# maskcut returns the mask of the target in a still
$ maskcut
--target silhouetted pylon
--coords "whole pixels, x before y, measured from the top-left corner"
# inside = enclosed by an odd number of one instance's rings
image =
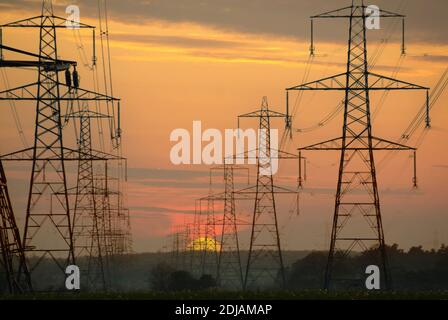
[[[224,287],[242,288],[243,284],[243,277],[240,253],[240,249],[238,235],[237,220],[235,207],[234,184],[234,167],[225,163],[224,160],[223,172],[224,170],[224,209],[220,245],[218,263],[217,280],[220,285]]]
[[[260,110],[239,116],[241,118],[259,118],[259,127],[257,154],[257,178],[254,210],[252,218],[252,226],[249,251],[244,282],[245,289],[260,285],[268,278],[276,283],[280,280],[281,286],[285,286],[285,280],[284,267],[278,225],[273,176],[275,174],[274,169],[273,159],[278,160],[278,149],[271,145],[272,141],[271,132],[270,118],[286,118],[285,114],[280,113],[269,110],[267,97],[264,97],[261,106]]]
[[[66,275],[64,267],[75,263],[75,256],[73,240],[73,229],[65,165],[65,161],[80,161],[79,153],[72,149],[65,147],[63,143],[63,127],[61,109],[61,102],[86,101],[117,101],[118,99],[80,88],[76,88],[79,96],[73,97],[71,84],[64,84],[60,82],[59,72],[67,71],[71,66],[76,67],[76,62],[59,59],[57,50],[56,29],[61,28],[66,28],[66,23],[72,21],[53,15],[52,0],[43,0],[41,15],[1,25],[1,28],[38,28],[40,32],[38,55],[27,53],[28,56],[38,57],[38,61],[22,61],[18,63],[8,62],[1,66],[27,66],[38,67],[38,78],[36,82],[5,90],[0,92],[0,100],[29,101],[36,101],[35,131],[33,146],[25,149],[2,156],[3,160],[15,161],[32,160],[32,168],[26,213],[25,229],[22,241],[25,253],[32,252],[37,258],[33,260],[34,264],[30,266],[30,271],[37,272],[42,262],[48,259],[61,271],[54,276],[54,283],[45,283],[45,289],[50,288],[59,289],[64,287]],[[94,29],[94,27],[78,22],[78,28]],[[93,160],[104,160],[103,155],[96,152]],[[11,50],[23,54],[23,51]]]
[[[206,198],[207,205],[204,230],[204,245],[202,249],[202,260],[201,264],[202,274],[208,274],[216,277],[217,268],[218,262],[218,255],[219,249],[217,241],[216,230],[215,206],[212,192],[210,187],[209,194],[207,200]]]
[[[23,248],[18,227],[17,227],[15,218],[8,191],[6,175],[1,160],[0,163],[0,273],[3,273],[4,277],[2,277],[5,281],[7,285],[9,293],[13,294],[32,290],[31,281],[26,262]],[[19,280],[18,271],[19,266],[22,266],[22,281]]]
[[[381,288],[386,289],[391,287],[391,280],[388,265],[382,220],[374,155],[374,151],[383,150],[406,150],[414,152],[414,148],[375,137],[372,133],[371,110],[370,96],[372,91],[385,90],[428,90],[428,88],[372,73],[368,67],[366,34],[367,30],[367,8],[362,0],[353,0],[351,6],[310,17],[311,19],[326,18],[349,18],[349,36],[347,70],[343,73],[287,89],[303,91],[314,90],[345,92],[344,107],[344,117],[342,137],[303,147],[298,150],[341,150],[340,162],[330,247],[324,285],[325,289],[347,287],[364,288],[365,269],[370,264],[377,265],[380,269]],[[347,265],[347,259],[354,250],[366,250],[373,249],[368,258],[368,265],[352,267]],[[380,10],[380,18],[404,18],[404,16],[386,11]]]

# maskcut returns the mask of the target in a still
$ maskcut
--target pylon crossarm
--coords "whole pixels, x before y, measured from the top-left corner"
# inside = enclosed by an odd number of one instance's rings
[[[37,61],[14,60],[0,60],[0,68],[31,68],[42,67],[47,70],[54,70],[54,69],[56,65],[57,70],[61,71],[62,70],[67,70],[70,66],[71,64],[60,61],[59,60],[57,64],[54,63],[56,62],[48,61],[41,62]]]
[[[91,152],[91,160],[120,160],[127,161],[127,158],[103,152],[98,150],[92,149]],[[84,155],[84,153],[79,153],[79,151],[78,150],[74,151],[76,152],[80,155]]]
[[[26,160],[32,160],[33,156],[33,150],[35,150],[31,147],[32,148],[28,148],[15,152],[2,155],[0,155],[0,159],[4,161],[9,161],[13,160],[17,161]]]
[[[325,18],[340,17],[344,17],[348,14],[350,17],[351,9],[353,7],[349,6],[347,7],[342,8],[334,10],[333,10],[316,15],[310,17],[311,19],[318,18]]]
[[[383,150],[400,151],[405,151],[416,150],[416,148],[411,147],[391,141],[375,137],[372,137],[372,150],[379,151]],[[299,148],[300,151],[304,150],[313,151],[338,151],[343,149],[342,142],[343,141],[342,137],[333,139],[311,145]],[[368,138],[365,136],[360,136],[358,137],[347,137],[347,139],[351,139],[351,142],[344,147],[345,150],[369,150],[369,146],[364,144],[359,146],[354,143],[357,141],[363,142]]]
[[[292,87],[285,89],[288,91],[296,90],[301,91],[309,90],[332,91],[346,91],[346,81],[347,73],[342,73],[336,75]],[[368,89],[371,90],[429,90],[429,88],[392,78],[369,72],[368,74],[369,80],[369,84]],[[365,86],[350,87],[350,91],[362,91],[366,90]]]
[[[260,158],[258,156],[259,147],[255,149],[249,150],[235,155],[227,158],[225,159],[239,160],[256,159]],[[273,148],[270,149],[272,159],[299,159],[299,155],[294,154],[280,150]]]
[[[380,16],[386,18],[404,18],[407,16],[405,15],[381,9],[380,10]]]
[[[0,28],[13,27],[35,27],[40,26],[42,16],[37,16],[29,18],[28,18],[12,22],[6,24],[0,25]]]
[[[305,150],[313,151],[326,150],[341,150],[342,146],[342,138],[340,137],[328,140],[318,143],[303,147],[297,149],[300,151]]]
[[[369,90],[429,90],[429,88],[392,78],[369,72],[368,74],[369,78]],[[362,87],[357,90],[364,90]],[[350,88],[350,90],[356,90],[356,88],[354,89]]]
[[[92,154],[83,153],[76,150],[64,147],[63,152],[64,160],[71,161],[76,161],[88,159],[96,161],[113,160],[127,160],[124,158],[98,151],[92,150]],[[2,155],[0,155],[0,160],[7,161],[34,161],[33,152],[34,148],[31,147],[14,152]],[[58,155],[41,157],[40,154],[46,154],[44,151],[47,149],[43,147],[38,147],[40,148],[36,148],[36,160],[59,160],[60,158]]]
[[[94,111],[88,110],[87,112],[85,111],[75,111],[62,115],[60,115],[64,118],[80,118],[84,117],[95,118],[113,118],[113,116],[107,114],[101,113]]]
[[[273,192],[276,194],[296,194],[298,190],[293,190],[288,188],[275,185],[273,185]],[[247,188],[246,188],[235,191],[234,193],[238,195],[247,195],[256,194],[257,192],[256,186],[252,186]],[[243,200],[249,200],[253,200],[253,197],[248,197]]]
[[[50,64],[50,63],[62,65],[70,65],[77,66],[77,62],[75,61],[66,60],[54,59],[48,56],[44,56],[26,51],[19,49],[7,46],[4,45],[0,43],[0,50],[2,51],[4,50],[13,52],[18,53],[23,55],[37,58],[41,60],[47,60],[49,61],[44,63],[46,64]],[[33,61],[17,61],[32,66],[38,66],[43,62]],[[0,66],[8,66],[8,63],[15,62],[2,59],[0,62]]]
[[[262,116],[262,112],[259,110],[257,111],[248,113],[241,115],[238,116],[238,118],[258,118]],[[266,110],[268,111],[262,111],[269,117],[273,117],[284,118],[286,115],[282,113],[270,110]]]
[[[285,89],[288,91],[297,90],[346,90],[346,79],[347,73],[342,73],[336,75],[327,77],[319,80],[309,82]]]
[[[383,139],[375,137],[372,137],[373,150],[387,150],[404,151],[408,151],[412,150],[413,151],[417,150],[416,148],[412,147],[402,144]]]
[[[220,193],[217,193],[203,197],[197,200],[201,201],[208,201],[212,200],[217,201],[225,201],[226,199],[225,191]],[[235,191],[232,193],[236,196],[234,196],[234,200],[253,200],[253,198],[248,196],[249,195],[241,194],[240,195],[239,191]]]
[[[54,21],[55,23],[55,27],[58,28],[65,28],[67,27],[67,23],[70,23],[68,24],[81,28],[94,29],[97,27],[90,25],[86,24],[73,20],[72,20],[57,16],[53,16]]]
[[[35,101],[54,101],[54,97],[50,96],[40,97],[38,98],[34,92],[36,92],[39,84],[38,81],[30,84],[25,85],[2,91],[0,91],[0,100],[12,100]],[[62,95],[59,99],[61,101],[73,101],[77,100],[88,101],[120,101],[120,99],[99,93],[80,88],[77,88],[78,94],[75,98],[71,95],[72,91],[70,87],[65,84],[59,82],[58,84],[63,91],[62,88],[66,88],[66,93]]]
[[[0,91],[0,100],[37,100],[36,95],[32,93],[31,89],[35,86],[37,90],[38,83],[34,81],[34,83],[29,84],[9,89],[2,91]]]
[[[48,17],[54,19],[54,24],[50,23],[46,23],[42,24],[42,18],[46,18],[46,16],[37,16],[8,23],[6,24],[0,25],[0,28],[5,28],[9,27],[16,28],[30,28],[36,27],[41,28],[39,27],[48,28],[67,28],[67,22],[79,28],[85,28],[94,29],[96,26],[89,25],[76,21],[67,19],[57,16],[50,16]]]
[[[62,93],[60,100],[69,100],[67,101],[74,100],[95,101],[120,101],[120,99],[103,94],[95,92],[80,88],[76,88],[77,92],[77,93],[76,97],[71,97],[72,90],[71,92],[72,88],[63,83],[59,83],[60,88],[66,88],[67,90],[64,95]]]
[[[351,18],[349,17],[358,18],[362,18],[368,15],[352,14],[352,10],[354,12],[359,12],[359,8],[363,8],[364,13],[367,6],[348,6],[350,7],[346,7],[339,9],[334,10],[320,14],[309,17],[312,19],[327,18]],[[389,11],[383,10],[380,9],[380,16],[383,18],[403,18],[406,16],[405,15],[394,13]]]

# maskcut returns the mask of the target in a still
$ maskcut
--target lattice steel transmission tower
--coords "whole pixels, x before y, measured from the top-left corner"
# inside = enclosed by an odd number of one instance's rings
[[[285,279],[284,266],[281,248],[275,199],[276,188],[274,184],[273,176],[276,170],[273,166],[273,159],[286,158],[298,158],[293,155],[288,154],[277,149],[272,145],[271,126],[270,122],[271,118],[284,118],[287,124],[289,117],[285,114],[269,110],[267,97],[264,97],[260,109],[256,111],[239,116],[239,118],[259,118],[259,124],[258,142],[256,159],[257,167],[257,181],[255,189],[255,202],[252,220],[252,226],[249,250],[244,281],[244,288],[246,289],[255,286],[257,281],[264,280],[268,278],[276,283],[277,281],[281,281],[281,286],[285,287]],[[242,192],[247,194],[247,190]]]
[[[71,85],[60,83],[59,72],[67,71],[71,66],[75,67],[77,62],[58,59],[56,28],[66,28],[66,22],[74,22],[54,15],[51,0],[44,0],[40,16],[29,18],[6,24],[0,26],[2,28],[36,28],[40,30],[39,54],[32,54],[16,49],[9,50],[37,58],[37,61],[2,61],[1,67],[38,67],[38,81],[0,92],[0,100],[31,101],[36,101],[36,109],[34,143],[32,147],[1,156],[2,160],[17,161],[32,161],[32,169],[26,214],[26,220],[23,241],[24,250],[35,255],[30,271],[36,271],[45,257],[51,259],[55,267],[59,269],[60,273],[54,274],[55,283],[47,283],[47,287],[60,288],[64,286],[65,278],[65,266],[75,263],[75,250],[73,236],[73,227],[69,199],[65,162],[86,160],[84,155],[77,150],[65,147],[63,141],[63,129],[61,107],[62,102],[72,103],[76,101],[118,101],[118,99],[83,89],[77,87],[77,96],[73,98]],[[91,154],[91,159],[104,161],[110,157],[100,152],[96,151]],[[78,23],[79,28],[93,29],[95,27]],[[24,267],[19,268],[23,274]]]
[[[30,291],[32,290],[30,275],[26,264],[25,255],[16,221],[8,192],[6,175],[1,160],[0,162],[0,273],[3,273],[2,278],[6,280],[9,293],[16,293]],[[18,275],[18,269],[20,265],[22,268],[23,278],[20,282]]]
[[[172,264],[176,270],[179,269],[180,261],[180,247],[181,243],[180,238],[181,236],[177,229],[178,228],[173,228],[173,230],[171,234],[171,261]]]
[[[224,287],[243,288],[243,277],[240,253],[240,248],[238,236],[237,219],[235,205],[234,182],[234,166],[224,163],[223,167],[224,177],[224,207],[219,254],[218,259],[217,278],[217,282]]]
[[[215,214],[215,201],[213,198],[211,187],[211,182],[210,187],[209,194],[206,200],[207,206],[205,214],[204,238],[205,245],[202,249],[202,257],[201,266],[202,274],[208,274],[216,277],[219,256],[218,255],[219,250],[217,241],[216,228],[217,224]]]
[[[94,174],[94,169],[92,157],[92,143],[91,118],[103,116],[96,113],[92,113],[89,108],[87,102],[82,102],[79,106],[79,110],[70,115],[70,117],[79,118],[79,132],[78,145],[80,158],[78,165],[77,184],[75,188],[75,198],[73,218],[73,238],[76,258],[85,256],[87,260],[82,269],[85,273],[87,281],[86,284],[89,289],[100,288],[98,289],[106,290],[107,263],[105,245],[105,227],[109,220],[104,210],[100,210],[100,195],[95,185]]]
[[[203,265],[203,274],[216,275],[217,282],[221,285],[225,287],[238,289],[243,287],[243,278],[240,251],[240,245],[238,237],[238,226],[248,224],[237,218],[235,200],[251,200],[246,194],[237,198],[236,195],[234,178],[237,171],[246,171],[249,180],[248,168],[228,163],[231,158],[225,158],[222,165],[211,168],[210,173],[210,187],[209,194],[199,200],[202,207],[202,201],[207,201],[207,209],[206,213],[207,217],[204,233],[207,245],[204,250]],[[212,171],[222,171],[223,175],[224,191],[216,193],[212,192]],[[216,202],[223,202],[223,212],[222,219],[217,219],[216,208]]]
[[[60,93],[58,70],[38,67],[38,79],[36,117],[36,128],[33,155],[31,182],[26,214],[26,221],[24,235],[24,246],[26,250],[31,249],[35,252],[39,252],[44,257],[48,255],[59,265],[57,258],[62,256],[65,260],[64,265],[74,264],[75,260],[67,184],[67,180],[64,159],[64,149],[62,137],[61,108],[59,97]],[[43,1],[42,14],[40,25],[40,33],[39,60],[51,59],[57,60],[56,32],[51,1]],[[42,236],[39,240],[40,232],[47,226],[44,236],[56,232],[62,241],[53,241],[49,244],[43,245],[39,241],[49,241]],[[49,196],[49,203],[41,200]]]
[[[176,270],[182,270],[186,271],[189,267],[187,261],[187,249],[189,242],[189,236],[190,232],[189,229],[189,225],[184,224],[182,225],[175,226],[173,235],[173,255],[175,259],[175,266]]]
[[[190,229],[189,237],[189,241],[187,245],[188,252],[189,258],[189,269],[192,275],[196,277],[201,276],[202,264],[203,240],[201,227],[203,226],[202,222],[202,218],[200,204],[200,199],[195,202],[195,210],[193,219],[193,223],[189,224],[189,231]]]
[[[191,253],[191,249],[190,245],[191,245],[192,224],[188,223],[185,223],[182,227],[181,236],[182,234],[181,241],[182,239],[181,246],[181,250],[182,254],[181,258],[183,269],[184,270],[192,271],[191,268],[191,259],[190,255]]]
[[[345,258],[357,249],[365,250],[374,248],[370,264],[375,264],[381,269],[381,288],[391,288],[391,281],[387,260],[374,156],[374,151],[383,150],[408,150],[415,153],[414,148],[375,137],[372,132],[370,94],[375,91],[384,90],[429,90],[428,88],[369,72],[367,55],[366,26],[368,16],[363,0],[353,0],[351,6],[310,17],[316,19],[345,18],[349,20],[349,35],[347,68],[346,72],[319,80],[288,88],[287,92],[291,90],[316,90],[345,92],[342,137],[303,147],[298,150],[341,150],[340,162],[330,247],[324,285],[325,289],[347,287],[364,287],[365,267],[354,270],[346,269]],[[404,16],[380,9],[380,18],[404,18]],[[312,44],[312,54],[314,50],[314,44]],[[404,49],[404,40],[401,48]]]

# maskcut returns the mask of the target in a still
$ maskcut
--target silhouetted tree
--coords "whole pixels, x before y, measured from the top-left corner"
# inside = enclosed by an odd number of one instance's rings
[[[210,275],[206,274],[203,274],[198,281],[198,288],[201,289],[208,289],[213,288],[217,286],[216,280]]]
[[[186,271],[181,270],[179,271],[175,271],[170,274],[169,287],[170,291],[176,291],[193,290],[197,289],[197,285],[196,281],[190,273]]]
[[[152,269],[150,277],[150,284],[153,289],[159,291],[166,291],[170,289],[171,279],[171,274],[175,271],[172,267],[167,264],[162,262],[158,264]]]
[[[289,273],[287,277],[287,287],[296,289],[300,288],[313,289],[317,289],[322,287],[325,270],[328,254],[323,252],[313,252],[294,263],[291,267]]]

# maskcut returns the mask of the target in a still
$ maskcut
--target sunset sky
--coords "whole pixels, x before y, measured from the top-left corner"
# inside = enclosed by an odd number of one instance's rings
[[[108,4],[114,91],[122,100],[123,151],[128,160],[128,204],[130,209],[135,252],[160,251],[166,244],[166,238],[174,226],[192,219],[196,199],[206,195],[209,187],[209,166],[172,165],[169,157],[172,144],[169,139],[171,131],[180,128],[191,130],[193,121],[200,120],[203,128],[231,129],[237,127],[237,116],[258,109],[263,96],[267,96],[272,110],[285,112],[285,88],[302,83],[309,58],[309,16],[349,5],[350,0],[244,0],[109,0]],[[419,189],[412,190],[412,159],[406,151],[383,162],[384,153],[378,152],[376,157],[386,243],[397,243],[404,249],[418,244],[428,248],[448,242],[447,186],[448,178],[448,125],[448,95],[445,91],[432,112],[432,127],[418,150],[418,167]],[[382,45],[381,55],[375,61],[373,72],[391,76],[396,66],[400,66],[396,78],[424,86],[433,87],[448,65],[447,0],[375,0],[370,3],[390,11],[407,14],[407,56],[400,59],[401,21],[381,19],[381,29],[368,31],[368,56],[374,56]],[[336,152],[308,153],[308,180],[301,195],[300,216],[293,212],[295,198],[282,196],[277,203],[283,249],[326,249],[333,211],[339,156]],[[396,141],[425,102],[424,92],[391,92],[378,112],[377,107],[382,93],[373,93],[372,106],[374,114],[373,135]],[[316,56],[310,68],[308,81],[345,72],[348,22],[341,21],[318,21],[316,27]],[[342,100],[342,94],[308,92],[304,94],[294,118],[294,128],[307,128],[317,123]],[[28,190],[30,166],[7,163],[6,168],[18,223],[23,231],[25,201]],[[79,61],[82,87],[92,89],[91,75],[80,54],[79,45],[72,30],[58,30],[59,57]],[[295,133],[286,151],[294,152],[297,147],[341,136],[342,113],[326,126],[306,133]],[[0,24],[40,15],[40,0],[0,1]],[[0,153],[8,153],[22,148],[8,103],[3,105],[0,120]],[[38,52],[38,31],[3,30],[3,44],[34,52]],[[81,22],[98,26],[96,1],[75,1],[54,1],[55,15],[65,16],[65,6],[73,4],[80,6]],[[277,184],[294,187],[298,166],[294,163],[280,163],[280,172],[275,177]],[[33,138],[33,107],[16,105],[29,143]],[[11,86],[36,80],[36,72],[7,70]],[[89,31],[80,31],[85,56],[90,60],[92,40]],[[237,206],[242,219],[248,219],[253,204],[244,203]],[[242,246],[247,246],[248,227],[241,227]],[[256,120],[242,120],[242,128],[256,127]],[[407,144],[416,145],[421,128]],[[273,120],[273,124],[282,131],[283,120]],[[238,188],[244,186],[245,177],[237,177]],[[291,93],[291,102],[297,98]],[[6,86],[1,80],[1,90]]]

